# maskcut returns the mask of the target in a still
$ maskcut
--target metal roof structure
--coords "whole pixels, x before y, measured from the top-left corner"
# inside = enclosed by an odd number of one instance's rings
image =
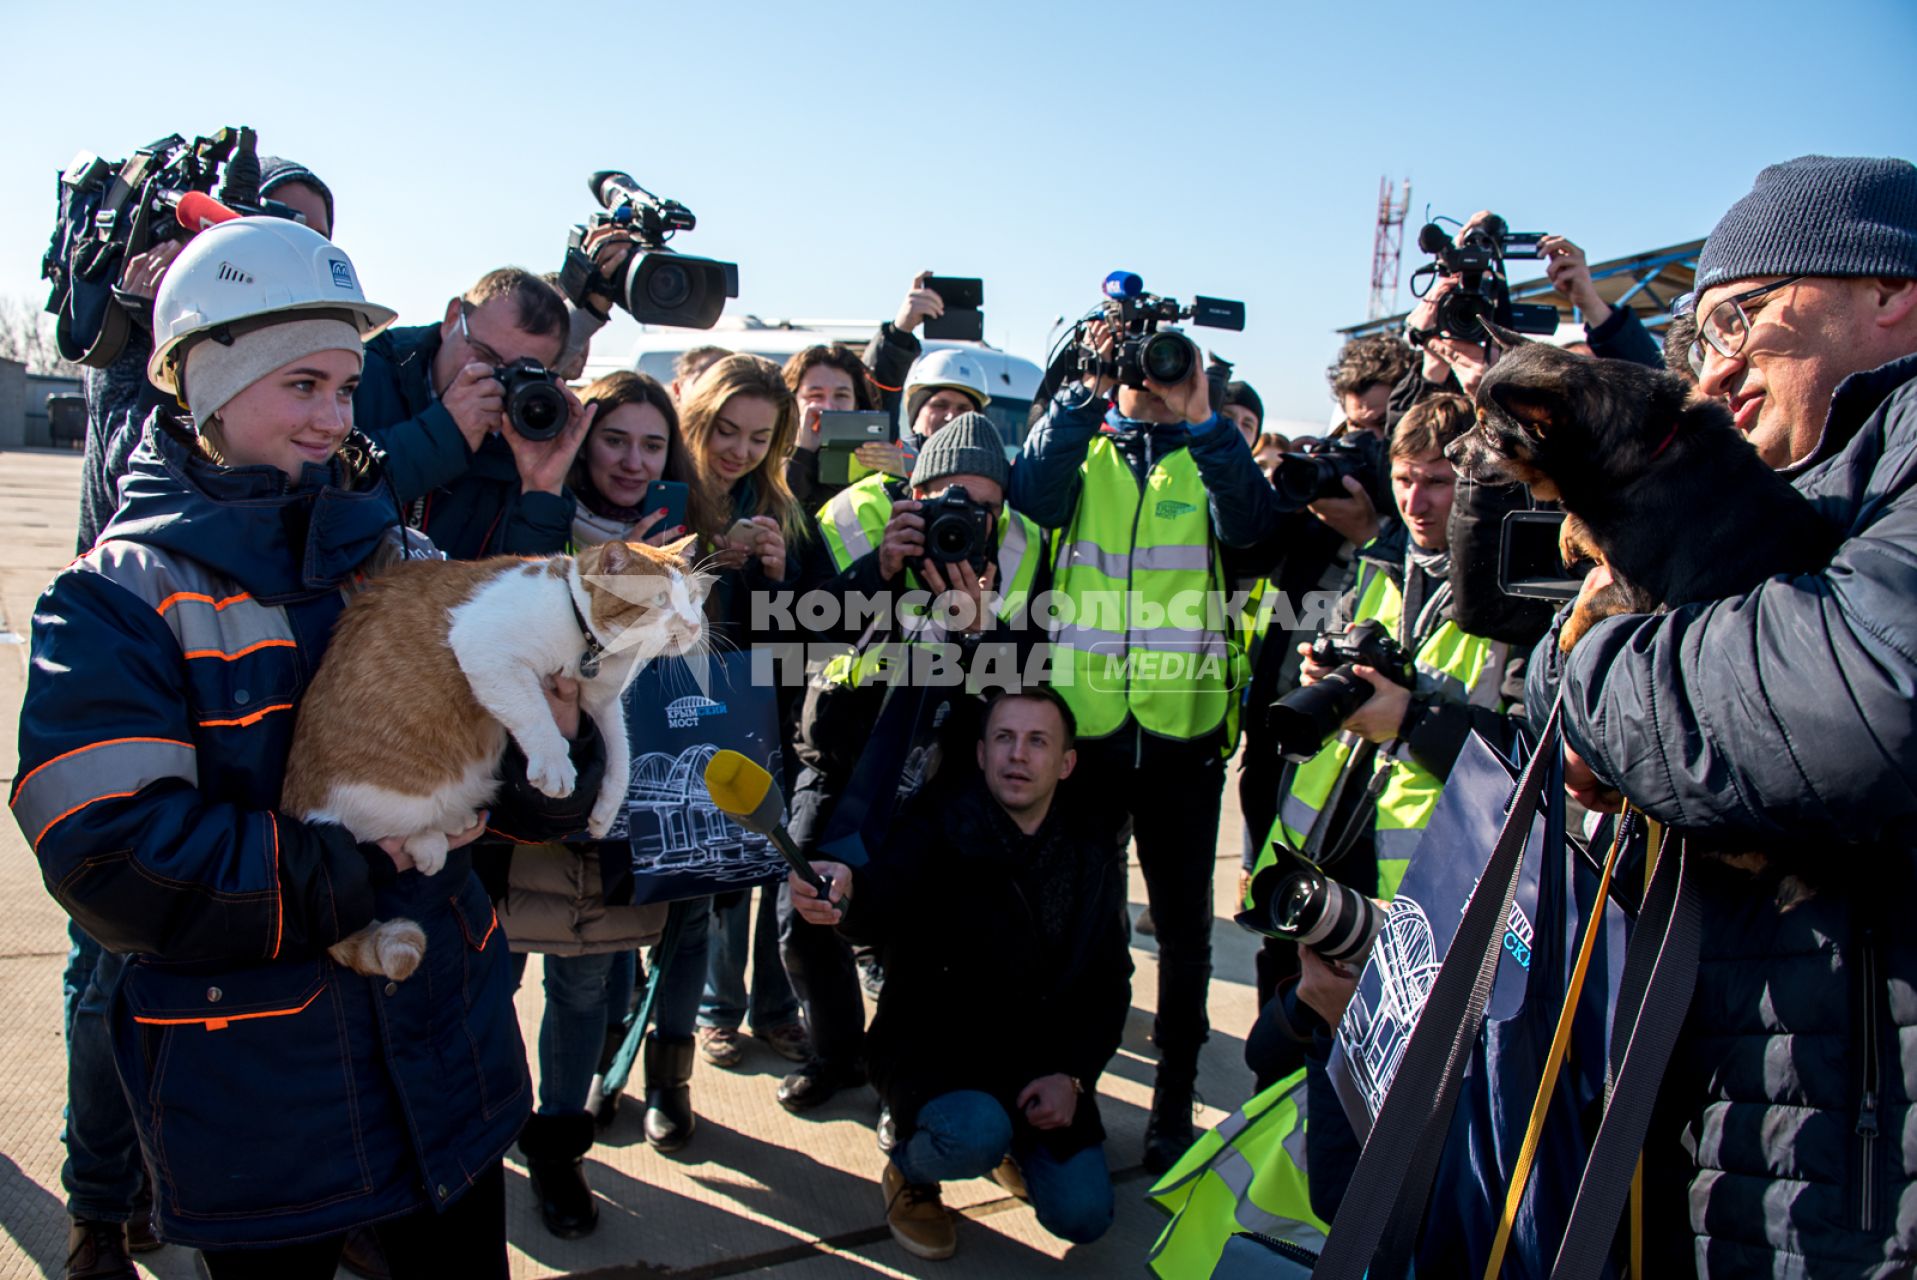
[[[1694,287],[1697,259],[1704,242],[1703,238],[1590,265],[1592,278],[1601,296],[1614,307],[1629,305],[1652,332],[1660,332],[1671,320],[1671,309],[1677,299]],[[1547,303],[1557,306],[1566,321],[1576,320],[1576,311],[1554,290],[1549,279],[1542,277],[1512,285],[1510,295],[1513,303]],[[1340,328],[1336,331],[1348,339],[1402,330],[1409,311]]]

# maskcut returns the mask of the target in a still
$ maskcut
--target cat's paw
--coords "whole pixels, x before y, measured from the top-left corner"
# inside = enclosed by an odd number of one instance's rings
[[[527,777],[532,786],[546,796],[556,799],[566,798],[573,793],[577,780],[577,771],[570,759],[564,754],[552,756],[529,757],[527,763]]]
[[[383,922],[375,931],[374,947],[380,973],[395,981],[403,981],[413,974],[423,959],[426,943],[426,934],[420,925],[406,918]]]
[[[426,936],[423,929],[413,921],[400,919],[372,923],[329,948],[329,954],[336,962],[363,976],[383,976],[396,981],[410,977],[422,960],[426,946]]]
[[[604,838],[613,827],[619,815],[625,799],[625,792],[622,787],[609,800],[601,799],[595,806],[589,818],[588,833],[595,838]]]
[[[406,840],[404,847],[419,871],[426,876],[436,875],[444,867],[448,852],[448,840],[444,832],[429,832],[412,836]]]

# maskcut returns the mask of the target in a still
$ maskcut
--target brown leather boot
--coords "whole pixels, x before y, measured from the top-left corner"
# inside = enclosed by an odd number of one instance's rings
[[[944,1260],[954,1255],[957,1243],[956,1227],[951,1215],[941,1202],[939,1184],[908,1185],[896,1164],[889,1160],[885,1164],[882,1182],[888,1228],[895,1241],[910,1254],[926,1260]]]

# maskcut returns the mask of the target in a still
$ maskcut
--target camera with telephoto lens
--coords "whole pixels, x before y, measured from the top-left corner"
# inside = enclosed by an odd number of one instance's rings
[[[1342,482],[1346,476],[1355,477],[1378,511],[1391,511],[1395,504],[1390,485],[1390,469],[1385,438],[1369,431],[1349,430],[1331,440],[1309,440],[1280,458],[1271,482],[1287,508],[1295,510],[1322,499],[1352,497]]]
[[[642,323],[709,330],[719,319],[727,299],[738,297],[738,270],[736,264],[677,253],[666,246],[675,233],[695,228],[696,216],[682,203],[652,195],[622,171],[598,171],[589,178],[589,189],[606,211],[594,214],[587,224],[572,227],[559,287],[575,306],[586,307],[589,295],[608,296]],[[636,246],[615,280],[604,276],[586,245],[590,234],[608,226],[620,229]]]
[[[565,427],[569,414],[569,406],[557,376],[535,360],[521,358],[494,368],[493,376],[504,388],[506,417],[515,431],[528,440],[541,441],[553,438]]]
[[[963,485],[951,485],[937,497],[922,501],[919,513],[925,522],[926,561],[941,565],[968,562],[979,576],[984,575],[993,558],[992,536],[994,513],[986,506],[974,500]]]
[[[1374,619],[1359,623],[1343,634],[1322,633],[1311,645],[1310,662],[1336,668],[1316,683],[1293,690],[1270,707],[1268,725],[1285,759],[1298,763],[1311,759],[1355,711],[1375,693],[1374,687],[1351,669],[1357,665],[1369,666],[1407,690],[1416,687],[1412,658],[1381,623]]]
[[[1181,331],[1161,327],[1187,319],[1198,325],[1242,332],[1246,320],[1244,303],[1200,296],[1187,308],[1176,300],[1144,292],[1140,275],[1118,270],[1107,277],[1102,287],[1107,299],[1100,308],[1118,334],[1112,357],[1103,361],[1084,339],[1082,322],[1079,337],[1081,374],[1116,378],[1120,385],[1143,389],[1148,379],[1164,386],[1185,382],[1200,361],[1198,346]]]
[[[181,200],[191,193],[207,194],[237,214],[274,216],[304,221],[290,205],[260,197],[261,172],[254,129],[231,126],[190,143],[177,133],[152,142],[124,161],[111,161],[81,151],[58,177],[56,224],[41,266],[41,276],[52,284],[45,310],[56,316],[56,341],[61,358],[97,368],[109,367],[121,354],[136,322],[150,328],[151,300],[125,294],[118,285],[127,261],[165,241],[189,239],[198,229],[184,226],[177,215]]]
[[[1268,937],[1305,944],[1325,960],[1362,968],[1385,921],[1386,909],[1367,896],[1335,880],[1280,845],[1273,844],[1278,860],[1255,874],[1248,888],[1248,906],[1234,917],[1239,926]]]
[[[1552,334],[1558,326],[1558,310],[1549,304],[1512,304],[1504,265],[1509,258],[1536,257],[1544,233],[1511,232],[1503,218],[1492,215],[1465,230],[1459,244],[1435,223],[1428,223],[1419,231],[1418,248],[1434,259],[1413,273],[1412,290],[1421,299],[1440,278],[1454,279],[1457,283],[1437,300],[1433,328],[1406,330],[1411,343],[1420,346],[1433,337],[1445,336],[1481,345],[1490,340],[1485,321],[1519,333]]]

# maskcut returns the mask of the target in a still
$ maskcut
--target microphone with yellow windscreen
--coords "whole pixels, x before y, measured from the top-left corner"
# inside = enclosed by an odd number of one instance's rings
[[[766,837],[800,877],[814,889],[823,902],[832,903],[831,881],[816,871],[791,838],[783,823],[786,812],[784,800],[770,773],[751,758],[731,750],[718,750],[709,761],[703,774],[712,803],[749,830]]]

